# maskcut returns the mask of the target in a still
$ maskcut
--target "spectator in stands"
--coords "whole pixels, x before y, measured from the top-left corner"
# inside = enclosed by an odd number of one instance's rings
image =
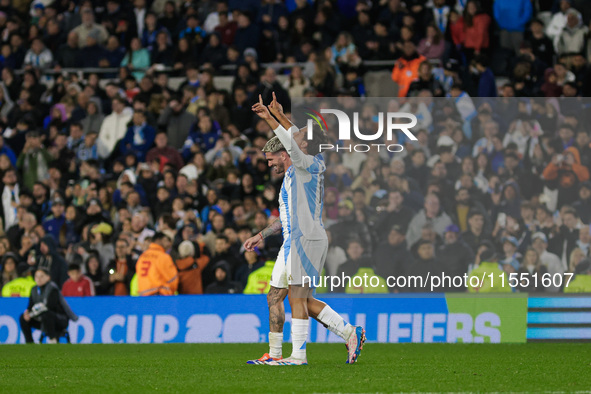
[[[528,39],[532,46],[532,54],[547,67],[553,64],[554,58],[554,46],[552,41],[544,32],[544,25],[542,21],[538,19],[533,19],[530,24],[530,34],[526,34],[526,39]]]
[[[102,104],[100,100],[96,97],[91,97],[87,106],[86,110],[87,116],[79,123],[71,123],[69,128],[76,127],[81,128],[86,134],[92,130],[98,132],[100,128],[105,117],[102,111]],[[71,147],[69,148],[75,150],[75,147]],[[82,135],[79,133],[74,133],[77,135]]]
[[[559,0],[559,10],[553,15],[551,20],[546,29],[546,35],[552,40],[557,39],[566,25],[567,23],[567,13],[571,8],[572,0]]]
[[[230,281],[231,274],[231,270],[229,264],[222,260],[213,267],[215,281],[207,286],[205,290],[205,294],[236,294],[242,292],[242,288],[240,284],[236,282]]]
[[[16,268],[18,276],[10,282],[3,284],[1,296],[4,297],[30,297],[31,292],[32,288],[36,285],[34,280],[31,274],[33,268],[25,262],[21,262]],[[9,254],[6,254],[5,257],[6,258]]]
[[[460,234],[460,230],[458,226],[453,224],[446,228],[444,235],[444,244],[437,249],[436,256],[443,266],[443,271],[450,276],[462,276],[468,272],[469,267],[474,261],[474,253],[470,246],[463,240]],[[451,286],[446,289],[446,291],[463,291],[466,289]]]
[[[89,278],[82,274],[80,265],[76,263],[73,263],[68,266],[68,273],[69,279],[63,284],[62,289],[62,294],[67,297],[82,297],[95,296],[95,291],[94,286],[92,282]]]
[[[79,55],[80,51],[79,46],[79,39],[78,34],[74,31],[70,31],[67,36],[67,41],[60,45],[55,56],[56,68],[74,68],[82,66],[82,60]]]
[[[135,274],[135,262],[129,252],[129,241],[124,238],[118,238],[115,243],[115,258],[110,261],[105,271],[105,280],[108,284],[108,294],[118,296],[130,295],[130,284],[132,279]]]
[[[112,233],[113,229],[111,225],[105,222],[101,222],[92,226],[89,237],[90,243],[90,249],[96,251],[100,257],[101,265],[101,271],[105,272],[108,264],[115,257],[114,248],[110,240],[110,236]]]
[[[444,93],[443,87],[440,82],[436,79],[432,73],[432,68],[431,64],[427,61],[423,61],[420,65],[418,71],[418,79],[412,82],[409,87],[407,94],[408,97],[417,96],[424,91],[429,91],[433,97],[443,97]]]
[[[100,129],[97,142],[99,157],[103,159],[107,158],[113,153],[118,142],[124,137],[127,130],[127,125],[132,118],[133,110],[127,106],[127,102],[122,97],[116,96],[112,101],[113,112],[105,117]]]
[[[236,282],[240,283],[245,290],[245,295],[248,288],[248,283],[252,274],[256,271],[265,266],[264,257],[258,248],[253,251],[244,251],[241,257],[241,262],[237,268],[235,272],[234,278]],[[261,285],[260,283],[258,286],[260,291],[265,289],[260,289]],[[270,281],[265,281],[265,288],[267,284]],[[259,275],[260,273],[256,274]]]
[[[182,154],[184,159],[188,160],[191,155],[199,151],[206,152],[214,147],[221,134],[220,126],[217,122],[213,121],[209,115],[203,115],[192,125],[184,145]]]
[[[586,257],[590,255],[591,238],[590,233],[590,229],[588,225],[581,225],[579,229],[579,239],[577,242],[577,247],[582,250]]]
[[[356,47],[353,41],[353,37],[348,33],[339,33],[335,42],[331,47],[332,56],[331,59],[331,63],[346,64],[349,62],[351,55],[355,54],[356,50]]]
[[[572,206],[576,211],[580,219],[584,223],[591,223],[591,181],[585,181],[580,184],[579,189],[578,199],[573,202]]]
[[[165,127],[169,138],[170,146],[176,149],[181,149],[188,137],[190,128],[196,120],[195,116],[187,112],[181,101],[176,98],[172,98],[166,108],[162,112],[158,120],[159,127]]]
[[[562,87],[567,83],[571,82],[575,82],[576,78],[573,72],[568,69],[565,64],[559,62],[554,65],[554,69],[557,78],[556,81],[557,84]]]
[[[560,97],[562,94],[562,86],[558,86],[557,75],[553,68],[547,68],[544,73],[544,82],[539,90],[544,94],[545,97]]]
[[[405,271],[405,275],[410,276],[416,276],[421,277],[425,282],[428,275],[439,275],[443,270],[442,264],[435,259],[435,247],[431,241],[422,239],[413,245],[411,252],[413,256],[412,262]],[[406,292],[421,292],[424,290],[421,287],[410,282],[405,289]]]
[[[41,137],[38,131],[32,130],[26,133],[26,142],[21,153],[20,154],[17,163],[17,167],[23,174],[23,186],[27,187],[31,191],[35,183],[46,179],[48,167],[53,158],[43,146],[41,142]]]
[[[231,245],[227,236],[220,234],[215,238],[215,245],[213,251],[213,256],[209,264],[205,269],[203,280],[206,286],[212,282],[213,276],[215,273],[215,267],[218,262],[223,261],[230,266],[229,274],[231,275],[236,272],[240,262],[232,253],[231,248],[230,250]]]
[[[584,51],[585,47],[588,30],[587,26],[583,26],[582,15],[576,10],[571,8],[566,12],[567,20],[565,26],[555,40],[555,47],[557,55],[559,56],[567,54],[574,54]]]
[[[467,62],[470,62],[473,57],[485,52],[489,47],[489,29],[491,22],[490,16],[480,10],[478,2],[474,1],[468,1],[465,5],[463,14],[460,20],[463,27],[463,35],[464,39],[463,44],[463,49]]]
[[[214,33],[209,36],[208,42],[204,49],[200,55],[199,62],[201,64],[209,64],[216,69],[217,69],[224,64],[226,56],[227,48],[221,41],[220,35],[218,33]]]
[[[518,252],[519,242],[516,237],[512,236],[502,237],[501,241],[503,253],[501,254],[499,262],[505,271],[509,274],[515,272],[519,269],[519,261],[523,258],[522,254]]]
[[[5,285],[9,282],[19,277],[17,269],[20,259],[13,253],[8,252],[3,255],[1,262],[2,267],[1,272],[0,283],[0,287]]]
[[[72,312],[56,284],[51,281],[51,277],[49,271],[44,268],[38,268],[35,272],[35,278],[36,286],[32,289],[28,307],[20,317],[20,324],[26,343],[33,343],[32,328],[40,329],[48,336],[48,343],[57,343],[60,333],[67,328],[69,319],[75,321],[79,318]]]
[[[576,247],[575,247],[570,254],[569,258],[568,269],[566,272],[573,273],[575,272],[576,267],[580,261],[581,261],[586,257],[584,253],[580,248]]]
[[[394,190],[387,193],[388,194],[387,204],[375,223],[375,230],[381,240],[385,240],[386,239],[385,235],[388,234],[388,229],[392,229],[397,224],[401,230],[407,228],[413,217],[413,211],[408,206],[404,205],[404,194],[398,190]]]
[[[120,66],[126,54],[125,48],[122,47],[117,36],[111,35],[108,39],[107,43],[101,54],[102,57],[99,59],[98,64],[99,67],[107,67],[116,68]]]
[[[290,97],[304,97],[304,91],[310,87],[310,82],[308,78],[304,75],[301,67],[296,66],[291,69],[288,79],[283,86],[287,90]]]
[[[334,225],[330,229],[335,242],[335,243],[343,248],[347,248],[348,242],[352,239],[357,239],[361,242],[368,253],[371,253],[371,239],[368,227],[364,223],[360,223],[357,219],[355,215],[353,202],[349,199],[345,199],[338,203],[339,213],[339,223]]]
[[[426,31],[425,37],[420,42],[417,48],[417,52],[423,56],[428,60],[441,61],[445,50],[445,42],[443,36],[441,32],[436,25],[432,24],[427,26]]]
[[[543,286],[541,281],[534,280],[534,277],[543,278],[549,272],[541,262],[540,258],[536,250],[532,248],[528,248],[524,256],[519,269],[517,272],[519,277],[520,278],[527,277],[527,281],[523,280],[519,281],[517,289],[522,292],[532,293],[537,292],[542,292],[546,291],[546,286]]]
[[[492,243],[485,242],[479,246],[476,259],[476,266],[471,272],[468,279],[468,291],[472,293],[507,292],[512,292],[512,288],[508,284],[508,275],[499,267],[497,253]],[[471,281],[471,277],[478,277],[478,281],[475,280]],[[497,280],[503,276],[505,277],[501,280]],[[501,286],[503,282],[505,285]]]
[[[93,11],[89,8],[85,8],[81,10],[81,24],[72,30],[78,37],[78,44],[79,48],[84,48],[87,44],[87,37],[92,33],[96,33],[96,39],[98,44],[101,45],[105,44],[109,36],[107,31],[104,26],[96,23],[95,22]]]
[[[482,242],[487,240],[490,241],[490,236],[484,231],[485,219],[485,213],[479,210],[471,209],[468,213],[467,218],[468,230],[462,233],[461,237],[466,244],[471,248],[473,252],[477,251],[478,247]]]
[[[258,46],[260,38],[260,29],[253,23],[253,17],[251,13],[247,11],[243,11],[238,13],[237,21],[238,25],[233,44],[241,53],[247,48],[250,47],[256,48]]]
[[[169,31],[173,35],[176,31],[179,23],[179,19],[177,7],[178,7],[177,2],[170,0],[165,1],[157,0],[152,4],[152,10],[159,15],[158,24]]]
[[[19,204],[19,195],[20,187],[18,182],[17,171],[13,168],[9,168],[4,173],[2,179],[3,188],[2,189],[2,217],[4,226],[3,230],[6,231],[18,222],[17,213],[17,208]]]
[[[193,46],[186,37],[183,37],[178,40],[173,56],[173,67],[179,70],[183,69],[185,65],[195,61],[196,59],[196,54],[195,50]]]
[[[134,153],[139,161],[145,161],[148,151],[153,145],[155,137],[155,131],[151,126],[146,123],[146,113],[143,111],[134,111],[132,118],[132,123],[128,129],[120,144],[120,150],[122,155],[126,155],[129,153]]]
[[[51,203],[51,214],[43,220],[43,227],[46,232],[50,235],[58,242],[59,242],[61,232],[66,220],[64,213],[65,213],[65,205],[64,201],[60,198],[55,198]]]
[[[510,49],[513,53],[517,53],[522,42],[526,24],[529,22],[532,16],[532,5],[530,0],[496,0],[493,5],[494,17],[501,30],[500,39],[500,47]]]
[[[481,97],[497,97],[497,90],[496,83],[494,75],[492,71],[489,67],[489,62],[488,58],[484,55],[480,55],[475,57],[472,63],[474,68],[473,72],[474,72],[479,76],[478,79],[477,92],[476,96]]]
[[[172,245],[171,239],[163,233],[159,232],[154,235],[148,248],[139,258],[136,264],[136,271],[138,275],[138,291],[140,296],[159,295],[173,295],[177,289],[178,285],[178,272],[171,257],[166,253]]]
[[[324,96],[329,97],[333,95],[335,88],[335,71],[327,59],[321,54],[316,54],[314,61],[314,72],[311,78],[312,87]]]
[[[210,257],[205,252],[203,243],[198,243],[185,240],[178,245],[178,258],[175,263],[179,273],[179,286],[178,288],[179,294],[203,294],[202,276],[202,272],[210,261]]]
[[[150,61],[152,65],[161,65],[171,67],[173,66],[173,55],[174,53],[173,48],[170,42],[170,38],[168,32],[162,29],[157,31],[156,37],[151,49],[151,59]]]
[[[406,41],[403,45],[403,54],[397,61],[392,71],[392,75],[391,76],[393,81],[398,84],[398,97],[405,97],[407,94],[412,81],[413,81],[418,77],[419,67],[422,62],[426,60],[425,57],[417,53],[415,44],[411,41]]]
[[[579,231],[577,227],[578,219],[575,210],[568,206],[564,206],[560,212],[560,224],[558,230],[554,232],[552,237],[549,241],[549,245],[548,250],[559,257],[565,270],[570,269],[570,256],[572,252],[576,247],[579,236]]]
[[[365,253],[365,248],[358,239],[351,239],[347,241],[346,251],[348,260],[339,266],[337,276],[341,278],[344,276],[353,277],[361,267],[374,267],[374,262],[371,261]],[[344,285],[346,287],[346,282]]]
[[[562,155],[555,155],[552,160],[544,170],[542,175],[546,181],[555,181],[555,184],[558,189],[558,202],[559,206],[572,203],[576,200],[579,184],[589,180],[589,171],[585,166],[581,165],[579,151],[574,147],[569,147],[564,151]]]
[[[138,70],[147,69],[150,67],[151,63],[149,51],[145,48],[143,48],[141,42],[139,38],[132,38],[130,45],[129,50],[121,62],[121,67],[128,67],[133,70]],[[136,78],[137,82],[145,75],[144,71],[136,71],[131,74]]]
[[[564,289],[564,293],[587,293],[591,291],[591,260],[586,258],[580,261],[576,266],[574,271],[575,275],[571,282]]]
[[[405,230],[399,225],[394,223],[385,241],[381,242],[377,247],[373,255],[373,259],[375,266],[376,274],[382,277],[404,275],[407,271],[411,264],[412,256],[408,251],[408,247],[405,238]]]
[[[39,244],[39,250],[40,254],[37,266],[39,268],[46,268],[51,274],[52,278],[55,278],[54,281],[58,286],[62,286],[67,279],[67,264],[57,249],[57,244],[51,235],[46,235],[41,240]]]
[[[256,269],[251,272],[248,276],[246,285],[243,292],[245,294],[265,294],[269,292],[272,273],[275,262],[272,260],[267,260],[263,265]]]
[[[44,68],[49,68],[53,66],[53,62],[54,60],[52,52],[46,48],[41,38],[34,38],[31,44],[31,48],[27,52],[24,59],[24,65],[27,65],[43,69]]]
[[[407,243],[410,249],[419,238],[424,224],[430,222],[434,230],[438,235],[442,236],[445,230],[452,222],[449,216],[441,209],[440,200],[438,196],[434,194],[429,194],[425,197],[424,208],[417,213],[410,222],[406,235]]]
[[[168,135],[166,131],[161,130],[156,133],[154,141],[155,147],[148,151],[146,158],[146,162],[151,163],[157,160],[160,173],[166,165],[172,165],[176,170],[180,170],[183,166],[183,161],[178,151],[172,147],[168,145]]]
[[[546,235],[542,232],[533,233],[532,240],[532,246],[538,254],[540,262],[546,269],[549,274],[553,276],[557,274],[561,275],[565,273],[565,268],[557,255],[547,251],[548,239]],[[546,291],[555,293],[560,291],[560,286],[554,286],[553,282],[551,285],[546,288]]]

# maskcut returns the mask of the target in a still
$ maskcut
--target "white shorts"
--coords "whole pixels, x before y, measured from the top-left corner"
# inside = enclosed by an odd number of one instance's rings
[[[271,278],[270,285],[276,288],[284,289],[291,285],[301,285],[310,281],[314,281],[314,277],[316,277],[315,283],[319,283],[319,277],[324,266],[328,248],[328,240],[308,240],[302,237],[287,245],[284,243],[279,252],[274,267]],[[310,287],[314,287],[313,282]]]

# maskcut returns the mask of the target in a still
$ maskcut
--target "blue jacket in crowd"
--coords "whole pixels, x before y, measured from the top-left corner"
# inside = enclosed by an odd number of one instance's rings
[[[530,20],[532,16],[532,7],[531,0],[495,0],[493,5],[494,17],[500,28],[512,32],[521,32],[525,31],[526,25]]]
[[[133,125],[129,127],[124,137],[121,142],[120,147],[121,154],[125,156],[129,153],[136,153],[139,162],[144,162],[148,151],[152,146],[154,142],[156,132],[154,128],[146,123],[140,126]]]
[[[478,86],[478,97],[497,97],[497,93],[496,80],[494,75],[491,69],[487,68],[480,76]]]

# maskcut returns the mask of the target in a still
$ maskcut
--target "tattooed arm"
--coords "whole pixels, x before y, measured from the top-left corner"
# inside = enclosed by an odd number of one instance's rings
[[[270,236],[280,233],[282,228],[282,225],[279,218],[276,218],[272,223],[260,232],[261,235],[263,239],[267,238]]]
[[[247,251],[251,251],[258,246],[261,241],[268,237],[281,232],[282,226],[279,217],[268,226],[259,233],[252,237],[247,240],[244,244],[244,246]]]

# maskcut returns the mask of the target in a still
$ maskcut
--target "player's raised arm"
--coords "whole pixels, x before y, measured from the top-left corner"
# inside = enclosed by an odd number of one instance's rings
[[[282,105],[277,101],[276,96],[274,92],[272,92],[273,99],[268,107],[271,113],[286,130],[289,130],[290,128],[295,126],[288,117],[284,114]]]
[[[268,108],[272,115],[276,117],[280,124],[277,128],[273,130],[287,151],[292,160],[293,164],[297,167],[303,168],[305,169],[310,167],[314,160],[312,156],[305,152],[302,147],[295,138],[295,133],[300,133],[299,138],[300,143],[303,142],[304,137],[302,132],[291,122],[283,112],[281,104],[277,101],[275,93],[273,91],[273,99]]]
[[[253,112],[254,112],[261,118],[265,120],[270,127],[274,130],[280,126],[280,125],[270,113],[268,108],[263,104],[262,95],[259,95],[259,102],[254,104],[252,107]]]

